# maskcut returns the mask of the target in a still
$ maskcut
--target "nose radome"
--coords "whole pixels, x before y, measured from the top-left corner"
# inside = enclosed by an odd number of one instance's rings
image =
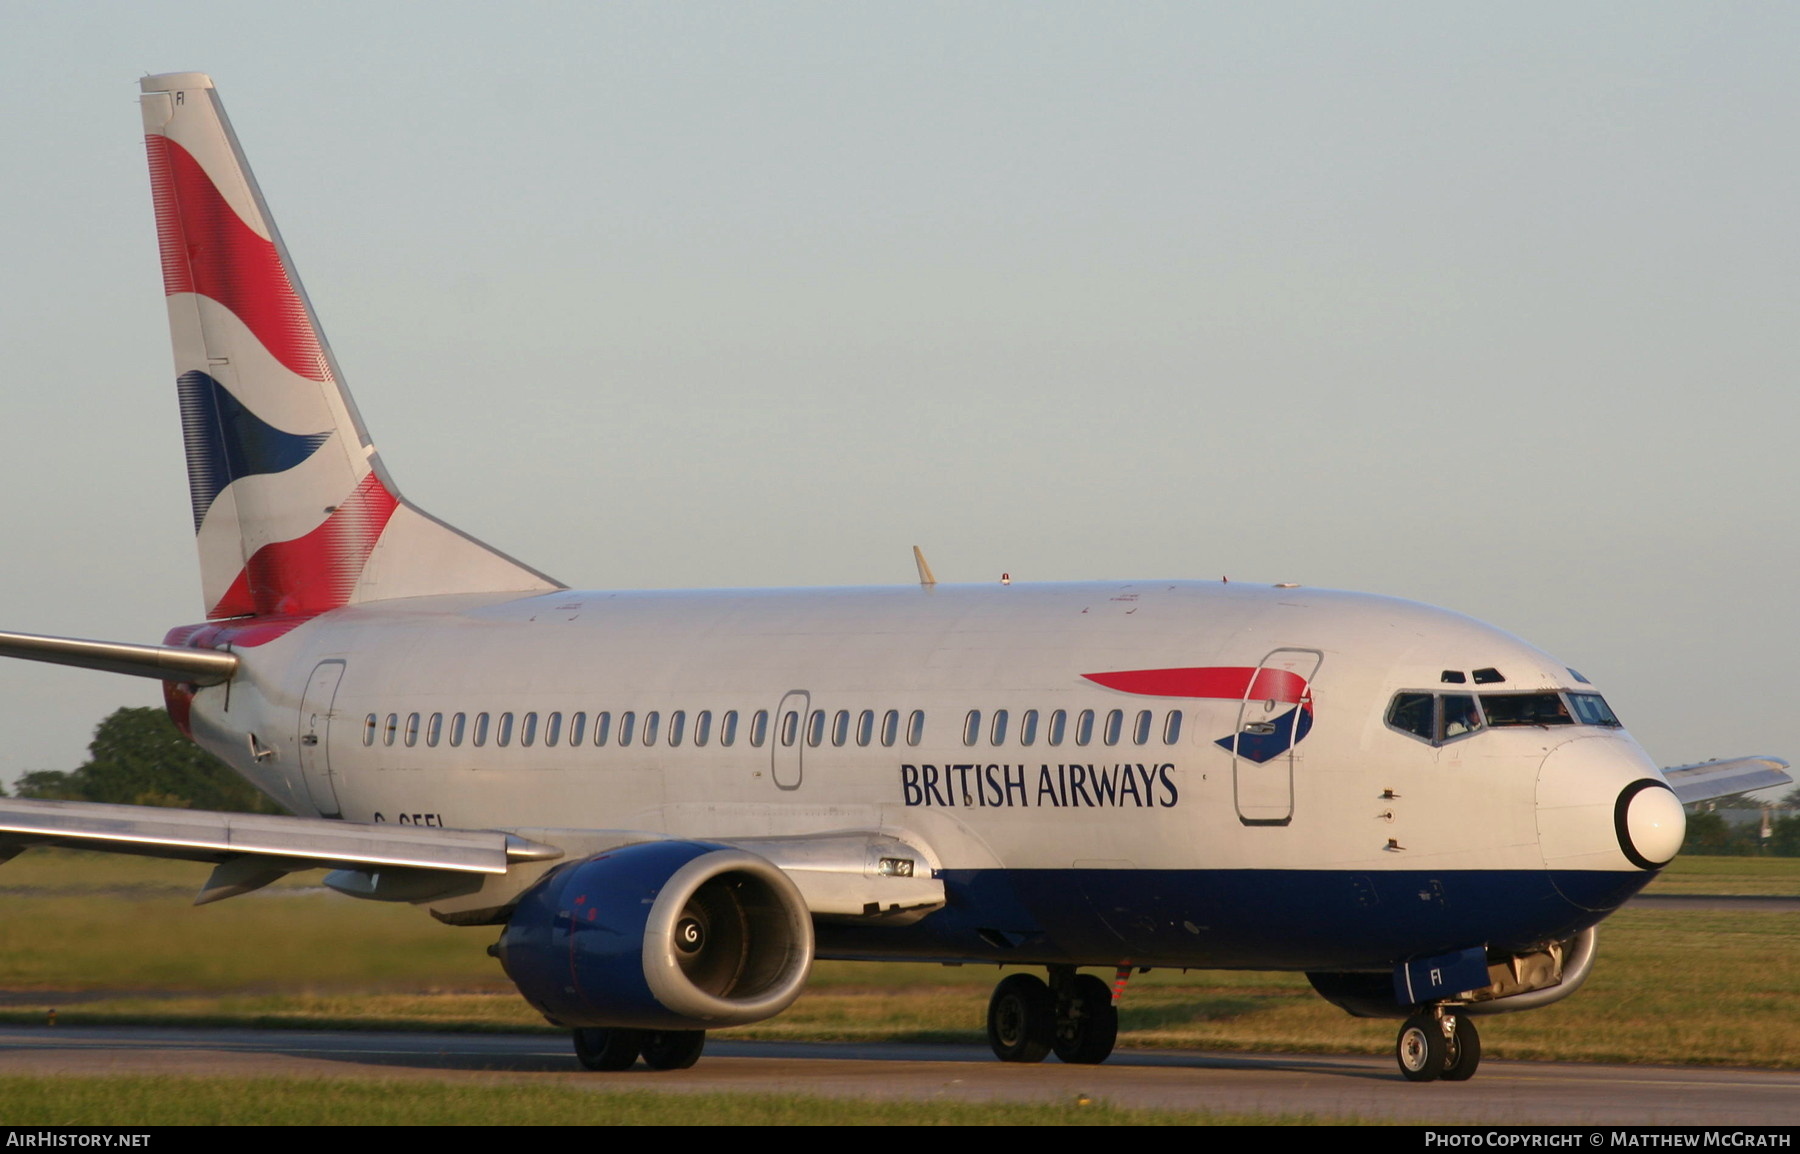
[[[1659,869],[1676,855],[1685,834],[1685,812],[1654,766],[1635,743],[1626,738],[1598,735],[1573,739],[1553,748],[1542,761],[1537,784],[1537,822],[1546,868],[1553,870],[1643,871]]]
[[[1663,782],[1640,779],[1622,791],[1615,805],[1615,831],[1625,856],[1642,869],[1659,869],[1673,860],[1679,851],[1685,837],[1685,810],[1673,791]]]

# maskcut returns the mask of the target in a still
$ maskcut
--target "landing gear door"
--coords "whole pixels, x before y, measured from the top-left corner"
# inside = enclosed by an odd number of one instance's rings
[[[774,730],[771,741],[773,779],[778,788],[785,790],[796,790],[802,782],[805,734],[810,704],[810,692],[801,690],[787,692],[781,701],[774,719]]]
[[[1298,746],[1311,728],[1313,713],[1312,684],[1323,657],[1321,651],[1280,647],[1264,657],[1247,683],[1230,746],[1233,763],[1234,800],[1240,821],[1246,825],[1288,826],[1294,813],[1294,776],[1299,757]]]
[[[333,703],[345,666],[343,660],[321,662],[312,673],[300,710],[298,732],[299,759],[302,773],[313,807],[324,817],[340,817],[341,809],[336,794],[330,761],[329,737]]]

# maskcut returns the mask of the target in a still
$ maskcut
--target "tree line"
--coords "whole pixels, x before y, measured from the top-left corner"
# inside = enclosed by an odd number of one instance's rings
[[[1770,816],[1770,837],[1763,838],[1759,808],[1754,803],[1734,806],[1722,804],[1717,811],[1689,812],[1687,819],[1687,830],[1682,852],[1701,855],[1746,856],[1800,856],[1800,788],[1785,795]],[[1724,814],[1728,810],[1738,815],[1756,813],[1754,820],[1731,822]]]
[[[15,796],[32,799],[67,800],[273,814],[285,812],[231,769],[185,737],[160,708],[130,707],[118,709],[98,724],[87,761],[72,771],[41,770],[24,773],[15,784]]]

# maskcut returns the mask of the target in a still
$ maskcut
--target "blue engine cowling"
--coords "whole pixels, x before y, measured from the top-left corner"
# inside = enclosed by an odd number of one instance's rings
[[[812,922],[803,899],[792,881],[768,860],[732,847],[695,841],[656,841],[625,846],[558,869],[524,894],[494,951],[525,998],[555,1024],[573,1027],[628,1027],[658,1030],[719,1028],[760,1021],[786,1009],[801,992],[813,959]]]

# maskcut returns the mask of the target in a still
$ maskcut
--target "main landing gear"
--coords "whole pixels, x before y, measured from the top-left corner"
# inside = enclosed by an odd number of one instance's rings
[[[679,1070],[693,1066],[704,1050],[706,1031],[656,1031],[622,1028],[579,1028],[572,1031],[576,1057],[586,1069],[597,1071],[622,1071],[633,1067],[640,1056],[652,1070]]]
[[[1097,1064],[1105,1061],[1115,1046],[1119,1019],[1111,990],[1102,979],[1090,974],[1077,974],[1072,966],[1050,966],[1048,984],[1031,974],[1012,974],[999,981],[989,1002],[987,1031],[991,1048],[1002,1062],[1039,1062],[1053,1051],[1062,1062],[1073,1064]]]
[[[1435,1006],[1408,1018],[1400,1029],[1396,1043],[1396,1058],[1401,1071],[1408,1081],[1425,1082],[1434,1080],[1461,1081],[1471,1078],[1480,1063],[1481,1049],[1479,1035],[1473,1021],[1465,1015],[1453,1013],[1441,1006]]]

